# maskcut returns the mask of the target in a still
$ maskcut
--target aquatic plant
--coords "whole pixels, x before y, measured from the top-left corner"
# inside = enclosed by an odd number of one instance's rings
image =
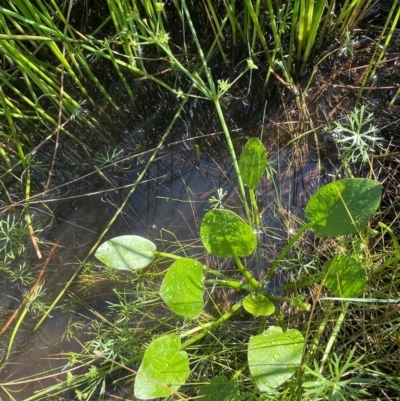
[[[247,364],[253,379],[260,392],[272,392],[297,373],[307,346],[305,337],[299,330],[287,327],[284,317],[275,306],[280,302],[287,302],[294,308],[300,308],[306,312],[310,310],[310,306],[301,295],[293,298],[274,295],[267,290],[267,284],[272,280],[278,266],[302,234],[309,229],[316,235],[336,237],[357,233],[362,238],[366,223],[379,206],[382,188],[378,182],[366,179],[347,179],[333,182],[319,189],[310,200],[306,208],[306,216],[309,222],[299,229],[284,248],[264,278],[256,278],[243,259],[253,254],[259,244],[255,232],[258,227],[255,191],[266,167],[267,157],[263,145],[258,139],[252,138],[247,143],[242,152],[239,162],[242,179],[250,194],[252,209],[251,221],[246,221],[231,210],[215,209],[206,212],[200,227],[200,238],[207,252],[220,258],[232,258],[243,279],[235,280],[205,266],[198,260],[157,251],[155,244],[145,238],[133,235],[126,235],[110,239],[102,244],[94,255],[108,266],[133,272],[138,271],[152,264],[157,257],[169,257],[175,260],[168,269],[160,287],[160,296],[173,313],[188,319],[196,319],[204,309],[204,293],[208,285],[215,285],[239,289],[247,293],[219,318],[189,331],[159,335],[147,346],[140,366],[136,375],[134,388],[135,396],[140,399],[152,399],[176,394],[189,377],[191,370],[187,348],[228,321],[241,309],[259,319],[259,328],[247,341]],[[338,255],[324,263],[322,272],[308,279],[307,285],[322,282],[332,295],[343,299],[359,297],[366,287],[366,273],[362,255]],[[220,386],[226,386],[226,377],[217,377],[201,391],[206,394],[208,385],[218,395]],[[275,314],[279,325],[267,325],[266,317]],[[237,394],[237,390],[232,381],[232,392]],[[212,275],[216,278],[206,279],[205,275]],[[189,338],[182,343],[181,338]]]
[[[52,144],[55,161],[59,140],[64,134],[83,149],[84,161],[94,142],[84,135],[76,138],[72,133],[70,122],[78,122],[80,127],[99,127],[98,100],[105,99],[104,108],[118,109],[118,100],[104,84],[98,65],[109,75],[118,74],[122,90],[132,100],[136,95],[136,83],[141,79],[150,81],[172,93],[181,101],[172,125],[188,99],[208,99],[214,103],[234,160],[235,154],[221,108],[230,88],[241,83],[236,73],[241,71],[249,77],[257,64],[267,82],[272,73],[284,87],[282,94],[289,88],[292,93],[299,94],[300,84],[294,85],[296,75],[306,73],[312,60],[316,72],[324,59],[351,47],[357,41],[352,30],[374,5],[374,1],[351,1],[340,5],[333,1],[300,1],[190,2],[175,0],[168,2],[137,0],[126,2],[111,0],[105,1],[110,13],[105,12],[98,26],[83,27],[89,15],[82,15],[82,26],[74,18],[74,7],[89,6],[89,2],[65,3],[36,1],[6,0],[0,8],[0,53],[4,60],[0,82],[1,144],[0,148],[1,168],[0,184],[6,201],[13,207],[18,194],[22,199],[28,224],[20,227],[27,232],[30,226],[31,175],[35,168],[32,156],[43,143]],[[128,344],[148,342],[150,338],[132,339],[128,330],[124,331],[111,324],[110,339],[102,341],[103,331],[93,344],[85,344],[82,352],[90,355],[81,367],[89,365],[94,353],[100,365],[110,357],[112,367],[102,370],[103,366],[92,366],[86,377],[72,378],[72,372],[60,387],[43,390],[59,394],[65,388],[89,384],[89,391],[77,390],[77,399],[87,399],[96,393],[96,385],[104,389],[105,377],[119,366],[132,374],[133,358],[128,363],[120,356],[127,347],[124,338],[130,338]],[[382,227],[381,238],[390,236],[394,249],[384,240],[385,254],[375,256],[378,267],[367,273],[375,275],[376,291],[383,297],[397,297],[397,267],[399,251],[396,237],[387,226]],[[276,305],[285,300],[267,293],[266,281],[254,274],[239,257],[232,256],[248,283],[217,276],[218,281],[205,280],[204,285],[228,284],[264,301],[255,304],[269,313],[274,303],[274,313],[283,326],[284,320],[276,310]],[[360,97],[365,85],[384,64],[383,59],[395,30],[400,13],[398,1],[394,1],[390,13],[377,41],[359,92]],[[87,261],[126,204],[125,200],[98,240],[36,325],[35,329],[49,316],[87,265]],[[398,333],[398,323],[390,320],[391,330],[385,327],[385,319],[379,318],[375,335],[381,365],[390,364],[391,344],[386,333]],[[237,392],[233,382],[240,374],[229,379],[217,376],[199,393],[203,398],[214,397],[217,391],[236,398]],[[245,224],[258,234],[258,215],[254,192],[249,190],[249,206],[243,188],[239,188],[247,210]],[[343,325],[345,310],[336,317],[333,302],[345,302],[342,296],[323,300],[326,313],[316,325],[321,332],[328,318]],[[289,291],[318,282],[333,292],[338,291],[336,279],[326,280],[319,273],[306,280],[294,281],[284,287]],[[101,169],[117,162],[119,155],[112,146],[93,159],[96,173],[107,179]],[[125,300],[118,292],[118,305],[110,305],[110,310],[121,309],[127,317],[144,307]],[[22,285],[32,282],[23,264],[19,269],[7,273],[11,281]],[[220,57],[228,67],[230,79],[219,80],[213,65],[221,65]],[[19,249],[11,247],[7,231],[1,244],[5,256],[19,253]],[[356,255],[363,257],[367,250],[356,247],[357,241],[337,238],[343,244],[348,242]],[[10,341],[4,347],[9,355],[22,320],[28,313],[23,312]],[[316,334],[304,359],[308,367],[316,345]],[[325,363],[336,338],[337,332],[329,338],[324,354]],[[19,180],[20,195],[9,189],[9,178]],[[169,132],[169,126],[146,166],[150,164]],[[322,57],[316,50],[325,50],[326,46],[337,42],[340,50],[330,48]],[[270,277],[285,262],[277,258],[270,271]],[[125,199],[130,196],[145,173],[145,167]],[[178,26],[179,37],[170,34],[170,24]],[[34,245],[38,230],[33,228],[29,234]],[[260,248],[258,241],[255,249],[257,270],[261,261],[257,257]],[[250,296],[242,308],[254,309]],[[26,304],[32,311],[30,293],[25,293]],[[223,195],[222,191],[214,204],[221,208]],[[102,274],[94,269],[90,272],[94,281]],[[311,328],[300,332],[305,340],[310,336]],[[348,266],[349,271],[360,268],[355,261]],[[166,78],[164,66],[174,75],[172,79]],[[363,301],[375,304],[383,299],[371,298]],[[294,298],[301,308],[305,306],[303,298]],[[208,333],[207,327],[197,326],[197,332]],[[313,73],[307,85],[311,89],[315,82]],[[203,269],[207,276],[215,274],[213,269]],[[193,301],[199,310],[199,291]],[[305,255],[300,254],[296,263],[301,264]],[[193,324],[198,324],[198,318],[187,318]],[[382,273],[391,278],[383,284]],[[246,84],[249,94],[255,85]],[[240,181],[242,175],[237,164],[236,169]],[[217,212],[208,216],[228,216]],[[332,267],[344,260],[338,257]],[[326,265],[324,271],[331,271],[332,265]],[[95,129],[96,142],[101,130]],[[78,357],[71,355],[71,366]],[[198,14],[197,4],[205,8]],[[1,229],[9,229],[4,220]],[[212,29],[202,29],[207,22]],[[369,363],[377,358],[371,353]],[[303,369],[297,369],[296,376],[300,376]],[[52,172],[51,168],[47,185],[48,189]],[[347,34],[345,46],[340,44]],[[398,90],[390,102],[396,101]],[[166,302],[174,304],[166,294]],[[364,249],[367,239],[361,238]],[[364,138],[368,146],[374,143]],[[392,267],[393,276],[386,272]],[[361,288],[365,281],[357,281]],[[231,49],[241,49],[238,54]],[[398,203],[396,195],[393,208]]]
[[[328,362],[328,374],[324,373],[322,367],[318,366],[318,362],[314,361],[313,370],[306,365],[306,372],[314,379],[303,383],[304,395],[312,399],[344,400],[357,399],[361,399],[372,395],[361,385],[375,383],[376,379],[363,376],[358,370],[363,356],[353,359],[356,349],[352,347],[343,361],[343,355],[338,356],[335,352],[332,357]]]
[[[3,257],[2,263],[6,265],[9,261],[14,260],[21,255],[25,248],[25,243],[27,235],[27,232],[25,224],[17,219],[15,215],[8,214],[4,219],[0,219],[0,251]]]
[[[370,154],[375,152],[374,145],[381,143],[384,139],[375,136],[377,129],[372,123],[373,121],[373,113],[366,113],[365,106],[361,106],[361,108],[357,108],[348,116],[347,123],[340,121],[335,121],[335,127],[333,130],[333,135],[335,142],[339,145],[339,149],[342,154],[343,159],[351,163],[355,163],[359,161],[366,163],[369,159]]]

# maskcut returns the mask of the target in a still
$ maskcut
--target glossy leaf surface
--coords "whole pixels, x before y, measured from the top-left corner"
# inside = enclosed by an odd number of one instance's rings
[[[179,351],[181,344],[180,338],[176,335],[166,335],[156,339],[150,343],[145,352],[143,359],[136,376],[134,387],[134,393],[136,398],[144,400],[170,396],[180,388],[186,381],[190,373],[188,355],[183,351]]]
[[[301,362],[302,355],[304,344],[304,339],[302,335],[298,330],[292,329],[285,332],[279,327],[272,326],[262,334],[251,338],[248,345],[248,360],[250,372],[254,380],[260,391],[268,391],[276,388],[282,384],[287,380],[295,373]]]
[[[367,281],[366,271],[361,262],[351,257],[345,256],[336,256],[336,257],[326,262],[323,266],[323,271],[327,273],[324,283],[326,286],[334,296],[347,298],[356,297],[360,295],[364,292]]]
[[[154,243],[142,237],[133,235],[126,235],[122,236],[116,237],[103,243],[97,250],[95,254],[96,258],[108,266],[121,270],[135,270],[144,268],[151,264],[155,257],[153,253],[156,249],[156,247]]]
[[[362,228],[377,209],[380,203],[381,195],[381,185],[376,181],[360,178],[346,179],[333,182],[319,189],[311,198],[306,208],[306,216],[308,220],[314,223],[312,229],[317,235],[324,236],[337,236],[350,234],[356,232]]]
[[[275,307],[273,303],[266,297],[260,294],[251,293],[246,296],[243,301],[243,306],[245,310],[255,316],[268,316],[274,313]]]
[[[202,241],[208,252],[221,257],[231,257],[235,251],[238,256],[248,256],[253,252],[256,246],[256,237],[251,227],[240,217],[232,211],[224,210],[213,210],[206,213],[201,224],[200,231],[200,236]]]
[[[255,138],[250,138],[245,145],[242,151],[239,161],[239,165],[240,173],[242,178],[243,184],[249,186],[250,189],[255,190],[258,186],[260,180],[265,171],[267,160],[266,152],[263,143],[259,139]]]
[[[193,259],[187,258],[183,258],[174,262],[169,268],[161,286],[160,293],[164,301],[176,314],[187,317],[193,317],[199,315],[203,309],[204,305],[203,296],[203,285],[204,277],[202,264]]]

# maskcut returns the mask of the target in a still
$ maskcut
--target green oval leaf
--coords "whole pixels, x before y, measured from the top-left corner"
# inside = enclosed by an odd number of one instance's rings
[[[156,247],[154,243],[142,237],[133,235],[125,235],[123,236],[116,237],[103,243],[97,250],[95,254],[96,258],[108,266],[111,267],[122,270],[135,270],[144,268],[151,264],[155,257],[153,251],[155,251]]]
[[[134,394],[136,398],[144,400],[170,396],[180,388],[186,381],[190,373],[189,364],[189,360],[186,352],[180,351],[181,343],[179,336],[175,335],[166,335],[153,340],[145,351],[143,359],[136,376],[134,387]]]
[[[234,252],[239,256],[248,256],[253,252],[256,246],[256,237],[251,227],[240,217],[231,211],[225,210],[213,210],[206,213],[200,227],[200,236],[202,241],[208,252],[221,257],[232,257]]]
[[[356,297],[360,295],[364,292],[367,281],[367,277],[365,269],[361,262],[351,257],[339,255],[326,262],[323,266],[323,270],[326,274],[324,284],[334,296],[346,298]]]
[[[239,161],[239,166],[240,172],[242,179],[244,185],[248,185],[250,189],[255,190],[256,189],[263,174],[264,174],[267,162],[267,157],[265,149],[263,143],[259,139],[255,138],[250,138],[245,145],[242,151]]]
[[[273,303],[266,297],[261,294],[250,293],[246,296],[243,301],[243,306],[245,310],[255,316],[268,316],[274,313],[275,307]]]
[[[202,387],[196,398],[202,401],[237,401],[241,400],[238,390],[234,382],[228,380],[227,376],[217,376],[212,379],[210,383]]]
[[[317,235],[324,236],[334,236],[350,234],[356,232],[366,224],[368,220],[378,208],[381,197],[381,185],[376,181],[360,178],[353,178],[333,182],[319,189],[311,198],[306,208],[306,216],[313,224],[312,229]]]
[[[304,339],[302,335],[298,330],[292,329],[285,332],[279,327],[272,326],[261,335],[258,335],[251,338],[248,345],[248,360],[250,372],[260,391],[268,391],[276,388],[286,381],[295,373],[301,362],[304,343]]]
[[[203,285],[204,277],[202,264],[193,259],[187,258],[183,258],[176,261],[170,266],[161,286],[160,293],[163,300],[176,314],[187,317],[193,317],[199,315],[203,309],[204,305],[203,296]]]

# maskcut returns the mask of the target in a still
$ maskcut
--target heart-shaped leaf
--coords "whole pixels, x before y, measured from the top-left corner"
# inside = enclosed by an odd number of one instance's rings
[[[256,246],[256,237],[251,227],[240,217],[231,211],[225,210],[213,210],[206,213],[201,224],[200,231],[200,236],[202,241],[208,252],[221,257],[232,257],[234,252],[239,256],[248,256],[253,252]]]
[[[367,282],[367,277],[365,269],[361,262],[351,257],[339,255],[323,264],[323,271],[327,273],[324,284],[334,296],[346,298],[357,297],[363,293]]]
[[[248,360],[250,372],[260,391],[268,391],[276,388],[286,381],[295,373],[301,362],[304,343],[304,339],[302,335],[298,330],[292,329],[285,332],[279,327],[272,326],[265,331],[262,335],[258,335],[251,338],[248,345]]]
[[[350,234],[356,232],[366,224],[368,220],[378,208],[381,197],[381,185],[376,181],[360,178],[353,178],[333,182],[319,189],[312,197],[308,203],[306,209],[306,216],[313,224],[312,229],[317,235],[324,236],[337,236]]]
[[[245,145],[242,151],[239,161],[239,166],[240,172],[242,179],[244,185],[248,185],[251,190],[256,190],[260,180],[265,171],[267,160],[266,152],[264,146],[260,140],[256,138],[250,138]]]
[[[189,364],[189,360],[186,352],[180,351],[181,343],[180,338],[176,335],[165,335],[152,341],[145,351],[143,359],[136,376],[134,387],[134,394],[136,398],[144,400],[170,396],[180,388],[186,381],[190,373]]]
[[[187,258],[183,258],[176,261],[170,266],[161,286],[160,293],[164,301],[176,314],[187,317],[194,317],[201,313],[204,307],[203,294],[203,285],[204,277],[202,264],[193,259]]]
[[[238,390],[234,382],[230,381],[224,376],[217,376],[212,379],[210,383],[202,387],[196,398],[202,401],[237,401],[241,400]]]
[[[156,247],[154,243],[142,237],[133,235],[126,235],[122,236],[116,237],[103,243],[97,250],[95,254],[96,257],[107,266],[122,270],[135,270],[144,268],[151,264],[155,257],[153,251],[155,251]]]
[[[261,294],[250,293],[246,296],[243,301],[243,306],[245,310],[255,316],[268,316],[274,313],[275,309],[274,305],[268,298]]]

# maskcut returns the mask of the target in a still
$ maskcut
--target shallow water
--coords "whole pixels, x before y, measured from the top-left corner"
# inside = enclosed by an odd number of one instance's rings
[[[109,231],[106,238],[126,234],[137,234],[157,242],[160,249],[170,252],[205,255],[198,241],[199,225],[204,214],[210,207],[209,198],[216,195],[219,187],[228,193],[223,200],[227,206],[235,207],[239,204],[235,186],[235,173],[229,157],[222,157],[217,161],[212,156],[188,151],[172,151],[163,149],[151,167],[144,180],[129,199],[126,207]],[[126,186],[134,182],[141,168],[135,167],[129,170],[111,172],[108,177],[119,190],[104,192],[98,186],[94,194],[83,194],[79,197],[56,202],[52,207],[56,218],[42,236],[49,241],[60,240],[60,248],[55,252],[46,274],[46,287],[50,298],[54,298],[73,274],[77,266],[77,259],[83,259],[94,242],[107,226],[110,219],[126,197],[129,190]],[[290,230],[298,227],[295,218],[302,218],[304,207],[309,196],[324,183],[318,172],[317,163],[307,159],[294,161],[292,151],[286,150],[272,156],[270,166],[275,169],[274,183],[264,177],[258,190],[258,196],[262,225],[261,242],[266,269],[290,236]],[[67,366],[67,359],[59,356],[64,352],[77,352],[87,336],[82,332],[71,342],[60,339],[68,323],[67,315],[60,311],[56,311],[44,323],[37,332],[32,332],[28,321],[24,322],[24,328],[19,331],[8,363],[0,373],[0,382],[8,382],[42,372]],[[56,383],[60,377],[56,376],[19,387],[17,399],[24,399],[45,386]],[[105,299],[113,296],[110,286],[107,293],[89,295],[92,308],[104,308]],[[1,338],[3,356],[7,345],[8,336]],[[187,244],[196,245],[188,251]],[[3,287],[3,294],[7,293],[7,287]],[[14,299],[18,299],[18,290],[14,295]],[[15,302],[9,309],[17,307]]]
[[[40,236],[44,259],[55,242],[59,243],[45,272],[46,304],[50,304],[64,287],[117,211],[131,189],[155,145],[169,124],[179,105],[176,96],[130,74],[126,79],[138,98],[130,99],[122,90],[118,80],[104,71],[104,79],[108,83],[107,90],[118,104],[118,110],[112,110],[98,93],[98,109],[88,110],[100,124],[90,129],[73,122],[66,127],[88,146],[83,148],[69,138],[62,137],[55,162],[55,167],[49,192],[43,193],[54,151],[52,141],[47,142],[33,155],[43,166],[32,171],[33,186],[39,197],[32,197],[31,208],[36,218],[48,226]],[[235,174],[212,103],[198,99],[191,99],[167,138],[169,142],[180,142],[173,146],[164,146],[103,240],[125,234],[138,234],[155,241],[161,250],[204,257],[204,251],[198,239],[200,220],[211,206],[209,200],[220,188],[227,193],[222,202],[240,213]],[[277,152],[271,144],[276,142],[276,132],[272,132],[264,141],[270,155],[274,183],[266,178],[260,184],[258,196],[262,225],[261,235],[264,271],[286,243],[292,229],[297,229],[295,218],[302,218],[306,199],[324,182],[319,175],[318,166],[306,150],[301,157],[289,148]],[[72,314],[62,310],[55,310],[36,333],[31,330],[37,319],[25,319],[16,339],[9,360],[0,371],[0,383],[5,383],[66,366],[69,361],[59,356],[64,352],[78,351],[87,337],[84,331],[78,331],[73,342],[61,339],[71,316],[78,321],[80,313],[86,317],[94,318],[84,309],[74,309]],[[263,100],[267,93],[261,90],[265,77],[261,72],[259,77],[253,77],[253,92],[246,99],[231,99],[228,106],[224,105],[224,113],[239,153],[248,136],[259,136],[261,122],[265,116]],[[4,322],[17,307],[22,297],[22,290],[5,281],[0,284]],[[106,307],[106,300],[113,299],[111,282],[84,296],[88,308],[99,310]],[[9,388],[19,389],[14,394],[15,400],[23,400],[41,388],[57,383],[62,375]],[[24,256],[38,273],[43,262],[38,260],[30,243]],[[73,283],[61,301],[60,305],[68,305],[80,289]],[[12,330],[0,339],[0,355],[5,355]],[[279,101],[273,101],[271,114],[275,116],[284,109]],[[113,162],[103,163],[112,154],[120,155]],[[19,182],[9,191],[19,193]],[[0,396],[8,400],[8,395],[0,388]],[[224,71],[213,71],[223,77]],[[194,143],[199,146],[199,152],[195,152]],[[175,85],[175,76],[168,77]],[[98,263],[92,255],[90,262]]]

